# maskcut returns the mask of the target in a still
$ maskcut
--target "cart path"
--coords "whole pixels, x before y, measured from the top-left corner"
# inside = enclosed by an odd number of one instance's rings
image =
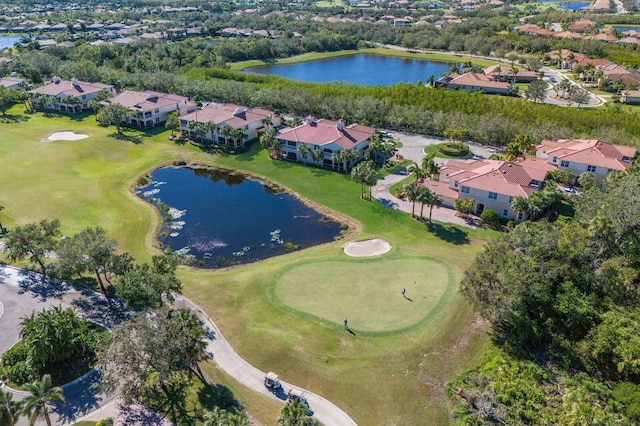
[[[266,373],[251,365],[236,353],[211,319],[204,311],[184,296],[177,296],[175,303],[176,307],[186,307],[192,310],[212,333],[210,333],[211,337],[207,339],[208,349],[217,363],[226,373],[253,390],[281,401],[285,402],[286,396],[283,390],[275,394],[269,391],[265,386],[263,382]],[[293,387],[303,391],[314,417],[327,426],[345,426],[356,425],[355,421],[345,412],[325,398],[312,392],[281,380],[283,389],[288,390]]]
[[[124,313],[116,306],[106,303],[104,296],[90,291],[79,291],[63,283],[55,283],[40,275],[0,264],[0,355],[9,349],[19,338],[19,324],[22,317],[49,306],[56,305],[75,308],[82,316],[110,327],[122,320]],[[107,417],[118,417],[119,425],[131,407],[121,407],[115,395],[108,396],[98,394],[90,390],[90,386],[96,379],[96,373],[63,387],[67,401],[65,406],[54,406],[51,412],[53,423],[57,425],[72,424],[82,419],[96,420]],[[176,306],[190,308],[210,331],[207,338],[207,349],[212,355],[213,359],[225,372],[253,390],[272,397],[283,402],[287,399],[283,391],[275,395],[268,391],[263,383],[265,373],[252,366],[236,353],[209,316],[199,307],[184,296],[179,295],[176,299]],[[309,391],[285,382],[281,382],[285,390],[294,387],[303,391],[315,418],[327,426],[348,426],[356,424],[345,412],[326,399]],[[14,393],[17,400],[25,395],[19,391]],[[26,418],[22,417],[18,424],[27,424]],[[46,423],[37,421],[38,426]],[[128,426],[136,422],[126,422]]]

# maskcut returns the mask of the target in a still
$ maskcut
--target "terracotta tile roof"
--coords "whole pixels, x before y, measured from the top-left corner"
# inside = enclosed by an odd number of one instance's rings
[[[78,97],[83,95],[96,93],[102,90],[108,90],[113,89],[113,86],[100,83],[93,83],[81,81],[76,81],[75,86],[71,81],[61,80],[57,80],[54,76],[54,82],[45,85],[29,91],[29,93],[36,94],[40,94],[56,96],[66,95],[71,96]]]
[[[583,38],[582,34],[576,33],[578,32],[567,31],[564,31],[560,32],[555,32],[552,34],[554,37],[563,38],[577,39],[581,39]]]
[[[578,19],[569,25],[568,29],[571,31],[585,31],[593,29],[596,27],[596,22],[586,19]]]
[[[134,91],[124,91],[113,97],[102,102],[108,104],[118,103],[130,109],[140,112],[150,111],[151,110],[177,104],[186,105],[188,98],[173,94],[168,94],[159,92],[151,91],[138,92]]]
[[[18,85],[24,81],[26,81],[24,79],[15,77],[3,77],[1,78],[0,79],[0,85],[6,87],[11,87],[17,85]]]
[[[537,180],[543,180],[547,172],[558,169],[555,165],[548,163],[545,158],[535,157],[520,157],[515,163],[522,166],[531,171],[532,178],[534,174],[539,177],[541,175],[537,175],[538,171],[544,172],[544,175],[542,175],[542,179],[534,178]]]
[[[626,91],[622,91],[622,95],[626,97],[640,98],[640,90],[624,90]]]
[[[622,161],[623,157],[634,158],[637,152],[635,147],[611,144],[597,140],[578,140],[560,140],[556,141],[544,140],[540,144],[536,146],[536,150],[544,150],[545,155],[553,157],[554,156],[567,161],[571,161],[583,164],[617,170],[622,170],[626,169],[630,166],[629,162]]]
[[[449,82],[449,86],[472,86],[509,90],[511,86],[511,84],[507,82],[499,82],[490,80],[489,77],[484,74],[480,73],[467,73],[455,77]]]
[[[527,186],[534,180],[543,181],[544,177],[540,180],[530,174],[539,174],[539,171],[534,169],[534,173],[530,170],[520,165],[511,163],[501,162],[500,166],[492,170],[467,179],[459,181],[459,186],[467,186],[471,188],[498,193],[509,196],[522,196],[527,197],[530,193],[535,192],[537,188]]]
[[[499,65],[495,64],[497,65],[490,66],[483,69],[484,74],[492,78],[499,76],[512,76],[511,67],[510,65]],[[515,77],[528,78],[537,78],[538,74],[537,72],[524,69],[518,69]]]
[[[459,191],[449,188],[448,184],[442,181],[424,180],[421,184],[434,192],[439,196],[449,198],[454,200],[459,198]]]
[[[573,54],[574,60],[578,60],[580,58],[585,58],[586,56],[582,54],[578,53],[566,49],[562,49],[560,50],[561,58],[564,59],[568,59],[571,54]],[[558,50],[554,50],[547,53],[547,55],[552,59],[557,59],[558,57]]]
[[[374,133],[374,128],[358,124],[353,124],[346,126],[339,130],[341,122],[325,119],[320,120],[307,123],[291,129],[284,131],[276,137],[284,141],[288,141],[303,142],[309,144],[321,146],[333,143],[343,149],[350,149],[370,138]]]
[[[227,104],[211,103],[203,108],[181,117],[182,120],[204,123],[225,124],[231,128],[238,129],[255,122],[261,121],[265,118],[274,114],[272,111],[258,108],[249,108],[232,104]]]
[[[640,45],[640,41],[638,38],[631,36],[629,36],[616,41],[614,42],[616,43],[625,44],[629,44]]]

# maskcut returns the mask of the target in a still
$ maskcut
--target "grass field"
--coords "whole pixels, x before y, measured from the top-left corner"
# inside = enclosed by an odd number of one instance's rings
[[[386,260],[382,259],[362,260],[357,262],[339,261],[318,261],[291,266],[276,278],[272,294],[285,305],[301,313],[309,314],[313,319],[322,323],[332,323],[340,329],[344,318],[348,318],[350,330],[363,331],[373,336],[376,332],[406,331],[422,323],[429,318],[445,292],[453,286],[453,279],[448,268],[441,263],[425,259],[407,259]],[[404,298],[401,293],[402,288],[407,290]],[[419,286],[415,277],[421,277]]]
[[[315,262],[343,266],[345,274],[363,274],[363,266],[378,263],[344,256],[343,240],[269,259],[254,264],[223,270],[203,270],[182,266],[178,272],[186,295],[202,307],[217,324],[236,351],[255,367],[276,372],[285,380],[319,393],[343,408],[361,425],[386,424],[406,425],[450,423],[449,405],[443,390],[448,379],[473,363],[486,342],[485,328],[458,292],[456,283],[483,243],[494,235],[492,231],[423,224],[413,220],[408,215],[359,198],[360,186],[346,175],[285,162],[271,161],[256,144],[243,155],[209,155],[188,144],[180,145],[168,140],[168,132],[158,131],[151,134],[127,131],[128,140],[117,140],[109,136],[115,130],[98,126],[92,115],[76,118],[60,116],[26,115],[20,105],[9,111],[8,122],[0,123],[0,158],[4,159],[0,172],[2,224],[8,228],[45,218],[60,218],[64,235],[72,234],[87,226],[102,225],[123,249],[131,251],[139,261],[148,261],[156,251],[154,234],[159,218],[153,207],[135,197],[130,190],[141,176],[160,165],[177,160],[192,160],[247,171],[276,181],[319,205],[351,219],[360,239],[376,237],[388,240],[394,249],[380,258],[388,275],[403,278],[392,290],[395,299],[400,298],[400,287],[405,286],[411,298],[413,281],[428,283],[436,264],[449,271],[453,285],[448,285],[429,314],[412,312],[408,330],[398,318],[393,329],[368,333],[354,323],[355,336],[344,332],[338,323],[318,321],[308,306],[297,305],[280,294],[274,297],[272,292],[287,284],[287,273],[293,269],[311,267]],[[217,369],[212,361],[204,367],[209,375],[230,388],[243,405],[263,424],[274,424],[281,405],[249,391]],[[88,140],[49,142],[46,138],[52,133],[65,130],[88,134]],[[306,275],[297,274],[300,282],[308,286]],[[402,275],[408,261],[410,274]]]
[[[470,150],[469,153],[465,156],[453,156],[444,154],[438,151],[437,145],[430,145],[426,147],[425,146],[424,152],[425,154],[429,154],[433,153],[436,157],[441,158],[449,159],[462,160],[470,158],[474,155],[473,154]]]

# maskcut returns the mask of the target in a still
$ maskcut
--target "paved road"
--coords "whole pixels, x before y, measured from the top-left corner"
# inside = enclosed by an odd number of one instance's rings
[[[53,305],[60,305],[64,307],[74,307],[82,316],[111,328],[127,317],[122,306],[112,300],[108,302],[103,296],[90,291],[80,292],[65,284],[53,282],[37,274],[5,266],[0,266],[0,352],[3,353],[19,340],[19,325],[21,318]],[[67,402],[65,406],[54,405],[52,412],[53,423],[59,425],[71,424],[82,419],[96,420],[108,417],[118,418],[118,424],[145,426],[149,425],[170,424],[143,407],[136,404],[121,406],[115,396],[102,395],[91,387],[100,377],[94,372],[83,379],[64,386],[64,392]],[[178,296],[176,303],[177,307],[186,307],[194,311],[210,331],[208,339],[208,349],[219,366],[238,381],[258,392],[269,395],[284,402],[286,398],[284,394],[274,395],[267,391],[263,383],[265,373],[250,365],[236,353],[210,318],[195,304],[183,296]],[[304,392],[314,416],[326,425],[350,426],[356,424],[346,413],[326,399],[307,390],[297,387]],[[15,392],[17,400],[23,398],[26,394],[22,392]],[[284,389],[297,386],[283,382]],[[23,417],[19,425],[28,424]],[[37,426],[46,423],[38,421]]]
[[[276,395],[266,389],[263,382],[266,373],[254,367],[237,354],[226,340],[210,317],[190,300],[182,296],[178,296],[174,305],[180,308],[185,307],[190,309],[197,314],[200,319],[210,331],[207,341],[209,351],[219,366],[227,373],[246,386],[256,391],[279,400],[285,402],[286,396],[282,390]],[[293,387],[303,391],[314,417],[327,426],[348,426],[356,424],[346,413],[328,400],[307,390],[286,382],[282,381],[282,386],[287,391]]]

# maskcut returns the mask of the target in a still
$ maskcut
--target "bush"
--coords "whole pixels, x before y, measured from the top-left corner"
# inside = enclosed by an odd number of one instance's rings
[[[498,213],[494,210],[488,209],[484,209],[480,216],[480,217],[482,221],[490,225],[496,227],[499,223],[499,218]]]
[[[442,154],[449,156],[459,157],[463,157],[467,156],[470,152],[468,145],[460,142],[449,142],[445,143],[437,144],[437,150]]]

